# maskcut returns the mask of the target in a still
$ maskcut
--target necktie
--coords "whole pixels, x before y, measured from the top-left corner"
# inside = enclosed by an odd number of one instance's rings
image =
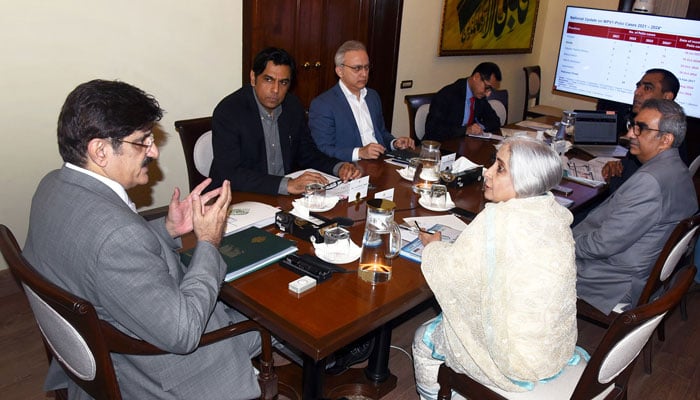
[[[475,98],[471,96],[470,101],[469,118],[467,124],[467,126],[473,125],[475,117],[474,114],[474,110]]]

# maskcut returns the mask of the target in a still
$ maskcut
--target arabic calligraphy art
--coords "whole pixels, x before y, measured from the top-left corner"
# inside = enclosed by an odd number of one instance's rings
[[[530,53],[532,49],[539,0],[445,0],[443,12],[439,56],[511,53]]]

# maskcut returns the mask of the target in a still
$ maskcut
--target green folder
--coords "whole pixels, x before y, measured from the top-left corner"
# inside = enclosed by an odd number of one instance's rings
[[[227,265],[227,273],[224,280],[228,282],[269,265],[298,250],[294,242],[288,240],[256,227],[251,227],[228,236],[223,237],[219,250]],[[190,249],[180,254],[182,261],[188,266],[195,249]]]

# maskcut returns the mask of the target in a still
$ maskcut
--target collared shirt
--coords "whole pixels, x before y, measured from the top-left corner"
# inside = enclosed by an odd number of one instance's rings
[[[360,132],[361,141],[363,146],[372,143],[378,143],[376,139],[370,113],[365,99],[367,92],[366,88],[361,89],[359,99],[350,91],[342,81],[339,81],[339,85],[349,104],[355,120]],[[352,156],[352,160],[355,161],[359,160],[359,148],[354,148]]]
[[[470,118],[470,101],[473,96],[473,94],[468,83],[469,81],[467,78],[466,85],[466,93],[464,109],[464,116],[462,124],[462,126],[466,126]]]
[[[277,106],[270,114],[265,107],[260,103],[254,90],[252,91],[257,104],[264,134],[265,145],[267,157],[267,164],[268,174],[278,176],[284,176],[285,174],[281,147],[279,135],[278,119],[282,112],[282,105]],[[278,194],[288,194],[287,188],[288,178],[283,178],[280,182],[278,189]]]
[[[470,98],[474,97],[469,84],[469,79],[467,79],[466,84],[466,90],[464,118],[462,124],[465,128],[470,118]],[[476,115],[474,118],[474,122],[483,128],[484,126],[479,122],[477,120]]]
[[[78,172],[83,173],[94,178],[103,183],[115,192],[129,207],[132,211],[136,212],[136,208],[134,203],[130,200],[128,195],[126,191],[123,186],[117,182],[106,177],[93,172],[68,162],[64,165],[68,168]]]

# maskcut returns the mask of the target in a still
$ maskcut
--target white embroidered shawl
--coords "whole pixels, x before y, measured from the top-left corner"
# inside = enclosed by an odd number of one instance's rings
[[[524,391],[512,380],[533,382],[556,375],[572,356],[577,339],[574,241],[569,226],[572,220],[572,214],[556,202],[550,192],[545,195],[488,204],[468,226],[453,244],[433,242],[424,249],[421,268],[442,309],[444,320],[433,335],[437,352],[445,355],[448,366],[485,384],[494,385],[509,391]]]

